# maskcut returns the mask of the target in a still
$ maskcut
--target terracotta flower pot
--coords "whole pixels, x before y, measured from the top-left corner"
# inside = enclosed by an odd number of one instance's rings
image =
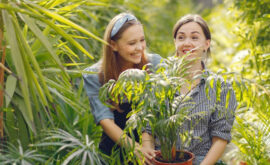
[[[238,164],[241,165],[247,165],[247,163],[243,161],[242,161]]]
[[[161,152],[159,150],[156,154],[156,158],[153,160],[155,165],[192,165],[193,160],[195,157],[193,153],[186,151],[176,151],[177,153],[184,152],[185,159],[186,158],[188,159],[184,161],[183,160],[179,160],[179,162],[176,161],[171,163],[169,162],[162,161],[158,159],[159,157],[162,158]]]

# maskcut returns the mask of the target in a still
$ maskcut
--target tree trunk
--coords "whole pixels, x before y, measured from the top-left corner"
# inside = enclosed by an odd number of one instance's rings
[[[0,141],[2,144],[4,137],[4,121],[3,123],[4,115],[3,110],[4,92],[4,68],[0,67]],[[5,53],[4,36],[4,29],[2,15],[2,11],[0,11],[0,54],[1,62],[4,66],[5,64]]]

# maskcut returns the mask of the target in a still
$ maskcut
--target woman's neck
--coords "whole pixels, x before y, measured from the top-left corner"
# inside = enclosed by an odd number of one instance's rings
[[[202,74],[202,67],[200,63],[196,64],[193,64],[190,69],[189,67],[188,71],[188,76],[185,78],[189,81],[187,83],[183,84],[182,88],[181,89],[181,94],[185,94],[184,95],[191,91],[194,88],[200,83],[200,79],[196,78],[197,79],[194,79],[195,77]]]
[[[194,65],[193,63],[189,69],[188,68],[188,73],[189,73],[187,77],[187,78],[189,81],[193,81],[195,76],[203,74],[202,73],[203,69],[201,63],[202,62],[196,62]]]
[[[128,69],[134,68],[134,64],[125,60],[119,56],[118,61],[120,72],[122,72]]]

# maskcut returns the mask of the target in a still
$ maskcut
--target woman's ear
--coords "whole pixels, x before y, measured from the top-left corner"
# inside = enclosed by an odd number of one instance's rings
[[[118,46],[116,42],[112,40],[111,41],[111,46],[113,51],[118,51]]]

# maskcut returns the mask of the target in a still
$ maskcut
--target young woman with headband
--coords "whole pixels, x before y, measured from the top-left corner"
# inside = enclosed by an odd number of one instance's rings
[[[134,15],[127,13],[121,13],[113,18],[107,26],[104,36],[104,40],[107,41],[108,45],[103,45],[103,57],[99,62],[85,69],[87,71],[97,72],[97,74],[83,74],[84,82],[84,86],[88,96],[91,108],[91,111],[95,119],[96,123],[102,125],[103,133],[99,147],[104,154],[110,155],[115,144],[125,147],[128,143],[132,144],[130,136],[126,138],[123,143],[120,144],[127,119],[126,115],[131,111],[131,106],[127,103],[115,106],[118,108],[111,109],[102,104],[98,97],[100,87],[111,79],[117,80],[120,73],[127,69],[134,68],[142,69],[143,65],[150,63],[154,66],[160,62],[161,58],[159,55],[146,53],[145,49],[146,45],[143,27],[142,25]],[[137,141],[135,143],[135,153],[141,160],[141,153],[145,158],[145,164],[151,164],[151,159],[155,156],[155,152],[152,147],[141,146],[138,142],[138,137],[135,136]],[[143,133],[142,136],[143,140],[150,140],[148,133]]]

